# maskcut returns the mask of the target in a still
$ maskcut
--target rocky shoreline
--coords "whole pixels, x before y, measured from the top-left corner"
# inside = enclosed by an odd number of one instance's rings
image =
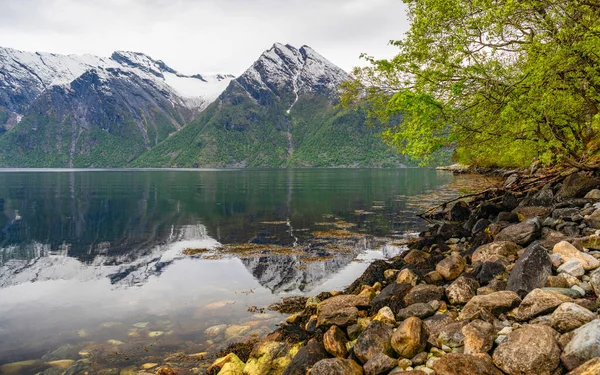
[[[597,299],[600,289],[600,178],[589,173],[569,173],[566,178],[553,179],[541,188],[529,188],[525,194],[503,193],[501,199],[479,200],[472,202],[459,201],[442,214],[444,221],[433,225],[411,244],[403,255],[388,261],[375,261],[347,290],[321,294],[311,298],[277,330],[249,348],[237,345],[224,352],[205,372],[210,375],[330,375],[377,374],[496,375],[600,375],[600,321]],[[519,184],[520,175],[511,174],[504,187]]]

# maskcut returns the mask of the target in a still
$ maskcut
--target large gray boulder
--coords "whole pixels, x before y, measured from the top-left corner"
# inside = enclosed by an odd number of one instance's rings
[[[552,262],[547,250],[538,243],[534,243],[527,248],[515,264],[510,274],[508,281],[508,289],[518,294],[523,297],[536,288],[540,288],[544,287],[548,279],[552,274]]]
[[[497,235],[495,239],[497,241],[509,241],[521,246],[526,246],[541,236],[541,224],[537,216],[520,223],[508,226]]]

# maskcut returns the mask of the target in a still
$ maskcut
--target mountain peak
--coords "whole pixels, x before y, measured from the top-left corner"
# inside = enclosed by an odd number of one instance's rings
[[[146,54],[138,52],[126,51],[116,51],[111,55],[111,59],[119,63],[119,64],[133,68],[137,68],[143,71],[154,75],[163,79],[163,73],[167,72],[170,73],[177,74],[177,72],[160,60],[155,60]]]
[[[311,47],[304,45],[299,49],[289,44],[275,43],[271,48],[265,51],[259,58],[237,81],[242,86],[257,100],[261,101],[270,92],[277,96],[310,92],[320,92],[332,97],[337,96],[340,84],[348,79],[348,74],[316,52]]]

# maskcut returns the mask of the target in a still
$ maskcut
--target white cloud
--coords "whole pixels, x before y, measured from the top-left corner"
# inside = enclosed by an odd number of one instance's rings
[[[408,26],[404,6],[400,0],[136,0],[0,0],[0,45],[24,50],[63,53],[87,53],[108,56],[115,50],[129,50],[143,52],[168,64],[184,73],[210,73],[219,72],[240,74],[266,49],[277,41],[298,46],[308,44],[333,62],[348,70],[360,63],[358,57],[363,52],[382,57],[393,55],[395,49],[386,45],[390,39],[399,39]]]

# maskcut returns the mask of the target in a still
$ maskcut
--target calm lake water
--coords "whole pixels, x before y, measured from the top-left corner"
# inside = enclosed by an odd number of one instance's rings
[[[268,333],[286,317],[274,312],[256,310],[289,295],[315,295],[322,291],[341,289],[361,274],[371,259],[395,256],[404,250],[400,243],[407,235],[423,229],[426,224],[414,215],[434,203],[458,195],[460,190],[476,185],[472,177],[455,177],[451,173],[425,169],[380,170],[304,169],[296,170],[210,170],[16,171],[0,171],[0,365],[26,360],[25,367],[0,367],[6,373],[35,373],[50,361],[89,358],[95,367],[120,369],[158,360],[170,353],[197,353],[213,350],[242,337]],[[234,328],[216,335],[204,333],[207,328],[223,325]],[[232,246],[223,248],[218,245],[249,244],[242,248]],[[185,249],[200,249],[194,257]]]

